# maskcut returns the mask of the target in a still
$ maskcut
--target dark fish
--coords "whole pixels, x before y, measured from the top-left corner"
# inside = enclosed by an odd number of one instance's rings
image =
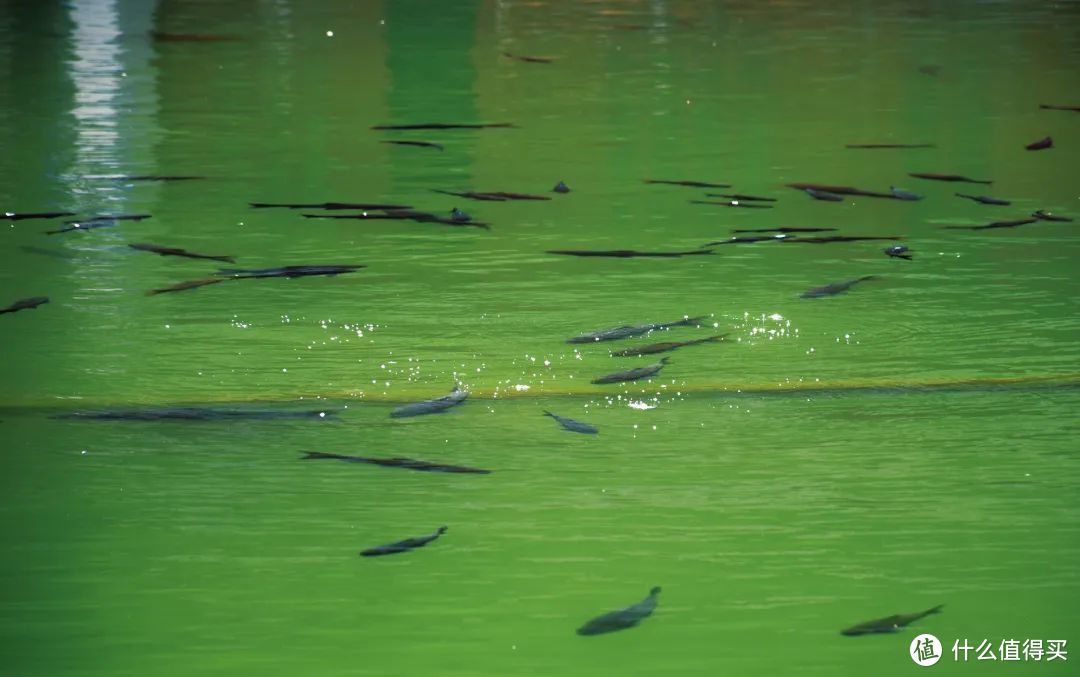
[[[776,202],[777,200],[773,198],[739,194],[706,194],[707,197],[720,197],[733,200],[746,201]]]
[[[436,472],[470,474],[491,474],[490,470],[436,463],[413,459],[396,457],[392,458],[376,458],[344,455],[332,453],[318,452],[303,452],[306,454],[300,460],[331,459],[349,462],[371,464],[386,467],[392,467],[427,472]]]
[[[645,257],[679,257],[693,255],[706,255],[714,253],[706,248],[697,250],[664,252],[646,252],[634,250],[547,250],[546,253],[552,254],[585,257],[609,257],[622,258]]]
[[[1005,221],[994,222],[989,224],[976,226],[961,226],[953,225],[943,226],[947,229],[977,230],[1010,228],[1037,222],[1040,219],[1034,218]]]
[[[544,410],[543,415],[550,417],[557,421],[564,429],[569,431],[587,434],[598,434],[598,429],[591,425],[568,418],[557,415]]]
[[[247,420],[298,419],[328,420],[334,418],[334,412],[321,410],[303,411],[273,410],[223,409],[190,407],[172,407],[166,408],[98,411],[79,411],[57,416],[54,418],[88,420],[159,421],[175,420],[188,421],[224,421]]]
[[[700,344],[708,342],[719,342],[724,340],[729,334],[716,335],[698,339],[679,342],[661,342],[635,348],[630,348],[610,354],[615,357],[625,357],[636,356],[666,352],[682,347]]]
[[[792,183],[787,185],[788,187],[804,191],[815,191],[837,195],[849,195],[879,198],[893,199],[896,197],[891,193],[886,193],[875,191],[869,191],[855,187],[830,185],[810,183]]]
[[[897,188],[894,186],[890,186],[890,190],[892,194],[896,199],[910,201],[917,201],[922,199],[922,196]]]
[[[508,58],[529,63],[543,63],[545,64],[554,62],[552,58],[531,56],[517,55],[505,52],[502,55]]]
[[[1033,151],[1048,149],[1053,147],[1053,142],[1052,137],[1048,136],[1026,145],[1026,150]]]
[[[1069,111],[1080,112],[1080,106],[1062,105],[1054,105],[1040,104],[1040,109],[1044,109],[1065,111]]]
[[[883,251],[887,256],[895,258],[900,258],[908,260],[913,260],[912,256],[909,252],[909,247],[902,245],[885,248]]]
[[[870,634],[895,632],[931,614],[939,613],[944,605],[940,605],[925,611],[907,614],[900,614],[861,623],[841,631],[841,634],[848,636],[856,636]]]
[[[816,200],[835,202],[841,202],[844,198],[838,194],[811,188],[807,188],[803,190],[810,196]]]
[[[614,373],[599,377],[591,381],[592,384],[604,384],[633,381],[651,377],[656,374],[669,362],[669,358],[665,357],[657,363],[624,371]]]
[[[600,330],[568,339],[567,343],[575,344],[580,343],[589,343],[613,340],[618,340],[647,333],[653,331],[664,330],[679,326],[693,326],[699,324],[705,317],[688,317],[678,321],[667,323],[655,323],[633,326],[626,325],[608,329]]]
[[[570,193],[570,189],[565,182],[559,181],[552,190],[553,192],[566,194],[565,193]]]
[[[39,296],[41,297],[33,297],[19,300],[4,308],[0,308],[0,314],[13,313],[21,310],[32,309],[49,302],[49,297]]]
[[[932,173],[909,173],[910,177],[932,180],[951,182],[962,182],[988,185],[994,182],[991,180],[982,180],[974,179],[959,175],[955,175]]]
[[[758,204],[751,202],[742,202],[737,200],[733,200],[725,202],[698,200],[690,200],[690,204],[704,204],[722,206],[741,208],[757,208],[761,209],[774,207],[772,205],[762,204]]]
[[[145,251],[158,254],[162,256],[173,256],[197,259],[213,260],[231,263],[235,263],[233,256],[219,255],[207,255],[190,252],[184,249],[167,247],[151,244],[137,243],[127,245],[131,248],[141,251]]]
[[[214,274],[220,277],[238,279],[267,278],[277,277],[292,278],[308,276],[334,276],[340,274],[352,272],[367,267],[361,264],[348,264],[344,265],[330,264],[323,265],[302,265],[263,269],[221,269]]]
[[[63,222],[66,224],[85,224],[100,221],[124,221],[128,220],[135,221],[140,221],[153,217],[149,214],[121,214],[119,215],[101,215],[92,217],[88,219],[79,219]]]
[[[879,276],[869,275],[849,280],[832,283],[824,286],[810,289],[800,294],[800,298],[818,298],[840,294],[846,292],[860,282],[877,279]]]
[[[70,212],[53,212],[31,213],[21,213],[5,212],[2,218],[12,221],[28,219],[45,219],[58,218],[68,216],[74,216],[77,214]]]
[[[658,184],[675,185],[691,187],[708,188],[727,188],[732,186],[729,184],[723,184],[684,180],[664,180],[646,179],[644,183],[651,184]]]
[[[362,556],[377,556],[393,554],[405,552],[424,546],[433,541],[449,529],[445,526],[441,526],[432,534],[425,536],[406,539],[398,542],[366,549],[359,554]]]
[[[460,129],[510,128],[517,127],[511,123],[466,124],[446,123],[421,123],[419,124],[387,125],[380,125],[374,126],[370,129],[377,130],[437,130]]]
[[[442,152],[445,148],[440,144],[431,142],[399,140],[385,140],[381,143],[408,146],[434,148]]]
[[[838,230],[835,228],[799,227],[776,227],[772,228],[750,229],[736,229],[731,232],[738,233],[767,233],[772,232],[786,234],[793,233],[816,232],[828,232]]]
[[[454,223],[467,223],[472,220],[471,216],[465,212],[455,207],[451,209],[450,218]]]
[[[382,213],[340,214],[301,214],[306,218],[369,220],[408,220],[423,223],[436,223],[446,225],[475,227],[490,230],[490,224],[474,221],[461,221],[450,218],[444,218],[432,213],[409,210],[388,210]]]
[[[787,234],[779,233],[774,235],[749,236],[733,237],[726,240],[710,242],[705,244],[704,247],[709,247],[728,244],[751,243],[766,241],[774,241],[788,238]]]
[[[499,191],[485,192],[475,192],[471,191],[463,192],[458,192],[433,189],[433,192],[483,201],[537,200],[545,201],[552,198],[545,196]]]
[[[69,225],[63,228],[53,230],[45,231],[46,235],[61,234],[66,232],[81,231],[115,226],[118,222],[110,219],[108,220],[94,220],[83,222],[73,222]]]
[[[252,208],[273,208],[306,209],[347,210],[371,210],[375,211],[392,210],[408,210],[413,208],[407,205],[368,203],[325,202],[312,204],[296,203],[249,203]]]
[[[390,414],[390,418],[402,418],[443,412],[464,402],[468,396],[468,391],[462,389],[456,385],[451,393],[443,397],[417,403],[408,404],[394,409]]]
[[[1057,222],[1070,222],[1074,220],[1069,217],[1058,216],[1044,211],[1045,210],[1038,210],[1032,213],[1032,214],[1036,219]]]
[[[147,292],[148,295],[155,295],[159,294],[186,290],[220,283],[228,281],[233,278],[224,278],[219,277],[215,278],[206,278],[182,282],[166,287],[153,289]]]
[[[1001,206],[1006,206],[1011,205],[1011,202],[1009,201],[987,196],[978,196],[965,194],[955,193],[955,195],[962,198],[969,199],[982,204]]]
[[[661,587],[653,587],[648,596],[641,601],[626,608],[606,613],[590,620],[576,630],[577,634],[585,636],[601,634],[630,628],[635,626],[642,620],[651,615],[657,606],[657,596],[661,591]]]
[[[846,145],[846,148],[851,149],[907,149],[930,148],[935,148],[937,144],[891,144],[886,143],[882,144],[850,144]]]
[[[786,237],[779,241],[785,242],[808,243],[823,243],[844,242],[867,241],[897,241],[903,238],[896,236],[848,236],[838,235],[836,236],[808,237]]]

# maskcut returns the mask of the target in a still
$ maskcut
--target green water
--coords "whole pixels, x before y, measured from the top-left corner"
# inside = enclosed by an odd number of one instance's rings
[[[1020,218],[1038,208],[1080,217],[1080,116],[1037,104],[1080,104],[1080,5],[1074,2],[825,3],[463,2],[11,2],[0,3],[0,206],[2,211],[154,214],[110,228],[46,236],[61,220],[0,221],[0,304],[47,294],[50,304],[0,317],[0,673],[15,675],[299,675],[909,674],[908,642],[924,631],[946,644],[937,671],[991,674],[1071,674],[1075,659],[1036,665],[952,659],[953,640],[1078,639],[1080,508],[1077,222],[971,232],[941,227]],[[653,259],[582,259],[545,254],[546,249],[692,250],[743,227],[835,227],[847,235],[904,236],[915,260],[887,259],[883,242],[719,246],[714,255]],[[145,291],[212,274],[218,264],[131,251],[133,241],[236,256],[242,268],[354,262],[368,267],[339,277],[245,280],[152,297]],[[492,230],[407,222],[302,219],[299,211],[249,209],[248,202],[381,201],[443,213],[460,206]],[[131,422],[57,419],[74,411],[175,406],[336,411],[325,420]],[[593,385],[591,379],[661,357],[613,358],[607,349],[714,335],[728,341],[678,349],[659,377],[630,384]],[[448,475],[298,459],[307,450],[436,461],[487,468],[492,475]],[[653,585],[663,586],[658,610],[636,629],[593,638],[573,633],[589,617],[639,601]],[[642,183],[644,178],[709,180],[780,201],[762,210],[689,204],[707,191]],[[790,181],[906,189],[926,196],[917,202],[857,198],[825,204],[783,186]],[[705,315],[702,325],[604,345],[568,345],[567,337],[622,324],[669,321]],[[838,631],[859,622],[941,605],[945,610],[893,635],[845,638]],[[465,404],[440,416],[390,419],[392,407],[445,394],[458,381],[473,393]],[[358,558],[360,549],[428,533],[444,523],[450,531],[423,550],[384,558]],[[430,192],[432,188],[550,194],[548,202],[476,202]],[[510,129],[376,132],[370,126],[422,122],[515,123]],[[803,290],[866,275],[880,276],[834,298],[800,299]],[[992,186],[920,181],[907,172],[941,172],[995,180]],[[598,426],[597,437],[561,431],[545,409]],[[108,175],[205,175],[194,182],[124,182]],[[848,150],[850,143],[934,143],[929,150]],[[956,190],[1011,199],[1011,207],[983,206],[952,196]],[[219,41],[152,41],[152,32],[236,37]],[[380,143],[389,139],[440,142],[445,151]],[[555,58],[549,65],[508,60],[502,52]],[[1050,134],[1054,149],[1028,153],[1023,146]],[[549,193],[563,179],[572,193]]]

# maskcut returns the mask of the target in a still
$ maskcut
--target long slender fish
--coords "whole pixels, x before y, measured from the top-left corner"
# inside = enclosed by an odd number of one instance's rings
[[[732,184],[727,184],[713,183],[689,180],[667,180],[645,179],[644,182],[648,184],[657,184],[674,185],[690,187],[707,188],[729,188]]]
[[[420,123],[418,124],[386,125],[380,125],[374,126],[370,129],[377,130],[438,130],[461,129],[512,128],[517,126],[511,123],[464,124],[450,123]]]
[[[444,147],[440,144],[431,142],[419,141],[397,140],[383,140],[382,143],[389,144],[407,146],[419,147],[434,148],[440,151],[444,151]]]
[[[213,260],[230,263],[235,263],[234,257],[225,255],[208,255],[191,252],[181,248],[165,247],[157,245],[144,243],[134,243],[127,245],[132,249],[154,253],[164,256],[173,256],[197,259]]]
[[[899,258],[907,260],[913,260],[913,258],[908,247],[903,245],[899,245],[886,248],[883,251],[886,255],[892,258]]]
[[[591,332],[568,339],[566,343],[590,343],[604,341],[616,340],[644,334],[653,331],[664,330],[679,326],[695,326],[705,319],[702,315],[697,317],[687,317],[675,322],[665,323],[654,323],[632,326],[628,325]]]
[[[1010,201],[1005,200],[988,196],[979,196],[959,193],[955,193],[956,196],[974,201],[982,204],[1000,206],[1005,206],[1012,205]]]
[[[816,200],[834,202],[840,202],[844,199],[842,195],[812,188],[805,188],[803,191]]]
[[[661,342],[635,348],[630,348],[610,354],[615,357],[627,357],[658,353],[670,351],[682,347],[700,344],[710,342],[719,342],[725,340],[728,334],[716,335],[703,338],[679,342]]]
[[[98,221],[141,221],[152,217],[152,214],[120,214],[118,215],[100,215],[85,219],[78,219],[63,222],[66,224],[85,224]]]
[[[1043,210],[1038,210],[1032,213],[1032,215],[1036,219],[1055,222],[1070,222],[1074,220],[1071,218],[1052,214]]]
[[[1048,149],[1053,147],[1053,142],[1052,137],[1048,136],[1026,145],[1025,150],[1034,151]]]
[[[58,218],[68,216],[77,216],[72,212],[52,212],[30,213],[24,213],[4,212],[1,218],[12,221],[30,219],[47,219]]]
[[[555,414],[544,410],[543,415],[552,418],[559,423],[562,428],[569,431],[587,434],[598,434],[598,429],[591,425]]]
[[[216,277],[211,278],[205,278],[194,280],[185,281],[166,287],[152,289],[147,292],[147,296],[180,291],[182,291],[226,282],[234,278]]]
[[[702,246],[706,247],[710,247],[728,244],[751,243],[766,241],[773,241],[785,239],[787,235],[783,233],[778,233],[773,235],[747,236],[736,236],[720,241],[713,241]]]
[[[636,626],[639,622],[652,614],[656,608],[661,587],[657,586],[651,589],[648,596],[639,602],[623,609],[609,612],[593,618],[576,630],[577,634],[585,636],[596,635],[630,628]]]
[[[333,420],[335,412],[323,410],[293,411],[283,410],[225,409],[191,407],[167,407],[163,408],[119,410],[91,411],[79,411],[56,416],[60,419],[130,421],[152,422],[157,421],[218,421],[296,419]]]
[[[553,59],[548,57],[541,57],[521,55],[517,55],[503,51],[503,56],[507,58],[528,63],[539,63],[548,64],[553,62]]]
[[[916,194],[911,192],[900,189],[894,186],[890,186],[890,191],[896,199],[910,201],[917,201],[922,199],[922,196]]]
[[[409,404],[395,409],[390,413],[390,418],[402,418],[443,412],[464,402],[468,396],[468,391],[462,389],[456,385],[451,393],[442,397],[422,402]]]
[[[936,148],[936,144],[913,144],[873,143],[871,144],[847,144],[845,147],[849,149],[909,149],[932,148]]]
[[[1009,228],[1016,227],[1037,222],[1040,219],[1034,218],[1021,219],[1006,221],[993,222],[985,225],[971,226],[947,225],[942,228],[948,229],[971,230],[979,230]]]
[[[1056,105],[1040,104],[1040,109],[1080,112],[1080,106],[1064,105]]]
[[[706,255],[713,254],[712,250],[704,249],[696,250],[661,252],[648,252],[633,250],[545,250],[550,254],[584,257],[609,257],[622,258],[645,257],[678,257],[696,255]]]
[[[63,228],[53,230],[45,231],[45,234],[50,235],[66,233],[67,232],[82,231],[115,226],[119,221],[108,219],[110,220],[94,220],[83,222],[74,222]]]
[[[979,180],[960,175],[956,175],[933,173],[921,173],[917,172],[908,174],[910,177],[949,182],[964,182],[968,183],[989,185],[994,182],[991,180]]]
[[[772,228],[748,229],[736,229],[731,232],[738,233],[768,233],[772,232],[786,234],[794,233],[817,232],[825,232],[836,231],[836,228],[799,227],[776,227]]]
[[[360,556],[377,556],[393,554],[405,552],[422,547],[435,540],[449,529],[447,526],[441,526],[433,533],[429,535],[420,537],[408,538],[394,543],[378,546],[361,551]]]
[[[779,241],[785,242],[808,243],[822,243],[845,242],[868,241],[877,241],[881,240],[894,241],[902,240],[904,238],[897,236],[850,236],[839,235],[835,236],[807,237],[786,237]]]
[[[0,308],[0,314],[12,313],[27,309],[32,309],[49,302],[49,298],[44,296],[39,296],[18,300],[4,308]]]
[[[214,274],[226,278],[244,279],[281,277],[286,278],[292,278],[308,276],[334,276],[355,271],[367,267],[361,264],[349,264],[345,265],[331,264],[323,265],[302,265],[263,269],[221,269]]]
[[[633,381],[651,377],[656,374],[669,362],[669,358],[665,357],[657,363],[620,372],[609,374],[598,378],[591,381],[592,384],[603,384]]]
[[[490,470],[438,463],[429,462],[421,460],[400,457],[390,458],[379,458],[343,455],[334,453],[318,452],[305,452],[301,460],[331,459],[348,462],[369,464],[387,467],[401,468],[418,471],[469,474],[491,474]]]
[[[689,203],[694,204],[701,204],[739,208],[771,209],[774,205],[766,204],[760,204],[753,202],[745,202],[737,200],[732,200],[724,202],[704,200],[690,200]]]
[[[408,205],[368,203],[324,202],[322,203],[249,203],[252,208],[272,208],[305,209],[346,210],[371,210],[375,211],[390,210],[408,210],[413,208]]]
[[[490,230],[490,224],[467,219],[455,218],[453,211],[450,218],[444,218],[432,213],[409,210],[388,210],[382,213],[340,214],[301,214],[306,218],[333,219],[376,220],[407,220],[422,223],[435,223],[463,227],[475,227]]]
[[[786,186],[797,190],[808,191],[814,191],[836,195],[850,195],[868,197],[891,199],[895,198],[894,194],[875,191],[871,191],[849,186],[843,186],[809,183],[791,183]]]
[[[545,201],[551,200],[550,196],[546,196],[500,191],[495,191],[479,192],[471,191],[459,192],[436,189],[432,189],[434,192],[449,195],[484,201],[505,201],[522,200]]]
[[[864,281],[878,279],[878,276],[872,275],[865,276],[845,281],[831,283],[823,286],[810,289],[800,294],[800,298],[819,298],[844,293],[857,284]]]
[[[848,636],[855,636],[880,633],[893,633],[929,615],[940,613],[944,605],[939,605],[925,611],[907,614],[898,614],[857,624],[841,631],[841,634]]]

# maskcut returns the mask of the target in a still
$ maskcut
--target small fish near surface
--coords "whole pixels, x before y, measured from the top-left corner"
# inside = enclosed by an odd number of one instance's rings
[[[913,258],[908,247],[903,245],[889,247],[883,250],[884,253],[891,258],[898,258],[908,260],[913,260]]]
[[[631,628],[652,614],[656,609],[661,588],[657,586],[652,588],[646,598],[639,602],[625,608],[603,614],[592,619],[576,630],[577,634],[584,636],[597,635]]]
[[[74,222],[63,228],[45,231],[45,235],[52,235],[78,231],[84,231],[115,226],[119,222],[115,220],[109,219],[107,220],[95,220],[83,222]]]
[[[1053,142],[1052,137],[1048,136],[1026,145],[1024,149],[1031,151],[1049,149],[1053,147]]]
[[[49,298],[44,296],[39,296],[18,300],[4,308],[0,308],[0,314],[12,313],[28,309],[32,309],[49,302]]]
[[[368,557],[401,553],[425,546],[434,541],[440,536],[448,530],[448,526],[441,526],[432,534],[425,536],[405,539],[394,543],[378,546],[361,551],[360,555]]]
[[[387,144],[406,146],[432,148],[433,148],[443,152],[444,148],[441,144],[431,142],[419,141],[397,140],[383,140],[382,143]]]
[[[69,216],[77,216],[72,212],[47,212],[33,213],[29,212],[25,213],[4,212],[2,218],[8,220],[12,221],[32,219],[48,219],[59,218]]]
[[[606,384],[622,382],[629,382],[651,377],[657,374],[665,366],[670,362],[669,358],[665,357],[660,360],[660,362],[624,371],[614,373],[599,377],[591,381],[592,384]]]
[[[680,320],[668,323],[653,323],[633,326],[627,325],[608,329],[600,330],[568,339],[567,343],[575,344],[580,343],[590,343],[603,341],[618,340],[647,333],[653,331],[658,331],[680,326],[695,326],[705,319],[702,315],[697,317],[686,317]]]
[[[846,292],[859,283],[866,281],[878,279],[878,276],[872,275],[865,276],[845,281],[831,283],[823,286],[810,289],[800,294],[800,298],[819,298],[841,294]]]
[[[224,421],[293,419],[334,420],[335,412],[323,410],[294,411],[289,410],[243,409],[225,409],[194,407],[166,407],[162,408],[91,411],[78,411],[54,417],[61,419],[152,422],[161,421]]]
[[[517,55],[507,52],[502,52],[503,56],[510,59],[528,63],[532,63],[549,64],[555,60],[548,57],[542,57],[521,55]]]
[[[414,459],[398,457],[392,458],[379,458],[343,455],[334,453],[318,452],[305,452],[301,460],[338,460],[347,462],[367,464],[426,472],[435,472],[465,474],[491,474],[490,470],[430,462]]]
[[[659,252],[649,252],[634,250],[546,250],[546,253],[551,254],[581,257],[644,258],[650,257],[659,258],[670,258],[697,255],[709,255],[714,253],[708,249],[700,249],[696,250]]]
[[[247,270],[243,269],[222,269],[216,272],[214,277],[186,281],[168,287],[153,289],[147,292],[148,296],[197,288],[204,286],[222,283],[230,280],[264,278],[294,278],[312,276],[334,276],[355,271],[367,267],[359,264],[349,265],[312,265],[288,266],[276,268]]]
[[[970,230],[980,230],[995,229],[1012,228],[1037,222],[1040,219],[1034,218],[1027,218],[1014,220],[993,222],[989,224],[972,226],[950,225],[944,226],[945,229]]]
[[[706,200],[690,200],[689,203],[694,204],[701,204],[739,208],[771,209],[774,206],[770,204],[760,204],[753,202],[749,202],[736,200],[732,200],[723,202]]]
[[[870,634],[893,633],[929,615],[940,613],[944,605],[940,605],[921,612],[894,615],[857,624],[841,631],[842,636],[857,636]]]
[[[571,192],[571,190],[564,181],[560,181],[553,187],[552,191],[557,193],[564,194]]]
[[[645,179],[644,182],[648,184],[659,184],[701,188],[728,188],[732,186],[729,184],[714,183],[690,180],[667,180]]]
[[[635,348],[629,348],[621,351],[610,353],[614,357],[627,357],[636,356],[666,352],[682,347],[712,342],[723,342],[729,334],[715,335],[703,338],[679,342],[661,342]]]
[[[196,259],[211,260],[219,261],[229,263],[235,263],[234,257],[226,255],[209,255],[190,252],[182,248],[165,247],[157,245],[144,243],[135,243],[127,245],[132,249],[154,253],[163,256],[172,256]]]
[[[543,415],[554,419],[564,429],[568,431],[589,434],[599,434],[598,429],[591,425],[555,414],[544,410]]]
[[[1005,200],[988,196],[980,196],[957,193],[955,193],[956,196],[974,201],[982,204],[998,206],[1007,206],[1012,205],[1010,201]]]
[[[934,173],[926,173],[917,172],[907,174],[915,178],[948,182],[964,182],[968,183],[989,185],[994,182],[991,180],[984,180],[974,179],[961,175],[957,175]]]
[[[376,211],[395,210],[408,210],[413,208],[407,205],[372,203],[322,202],[324,203],[248,203],[253,208],[272,208],[305,209],[346,210],[372,210]]]
[[[517,126],[511,123],[481,123],[477,124],[459,123],[419,123],[417,124],[385,125],[378,125],[370,128],[374,130],[439,130],[462,129],[513,128]]]
[[[1037,219],[1054,222],[1070,222],[1074,220],[1070,217],[1066,217],[1052,214],[1043,210],[1037,210],[1031,214]]]
[[[390,418],[403,418],[443,412],[464,402],[468,396],[468,391],[456,386],[451,393],[442,397],[417,403],[408,404],[394,409],[390,414]]]

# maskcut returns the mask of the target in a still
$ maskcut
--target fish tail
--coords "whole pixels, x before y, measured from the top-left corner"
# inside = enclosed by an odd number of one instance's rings
[[[214,260],[229,263],[235,264],[235,258],[231,256],[226,256],[218,256],[210,257]]]
[[[437,531],[438,534],[443,534],[448,530],[448,526],[444,525],[438,528]]]
[[[876,275],[869,275],[859,278],[860,282],[864,281],[875,280],[880,279],[880,277]]]
[[[923,615],[928,615],[940,613],[944,605],[939,605],[925,611]]]

